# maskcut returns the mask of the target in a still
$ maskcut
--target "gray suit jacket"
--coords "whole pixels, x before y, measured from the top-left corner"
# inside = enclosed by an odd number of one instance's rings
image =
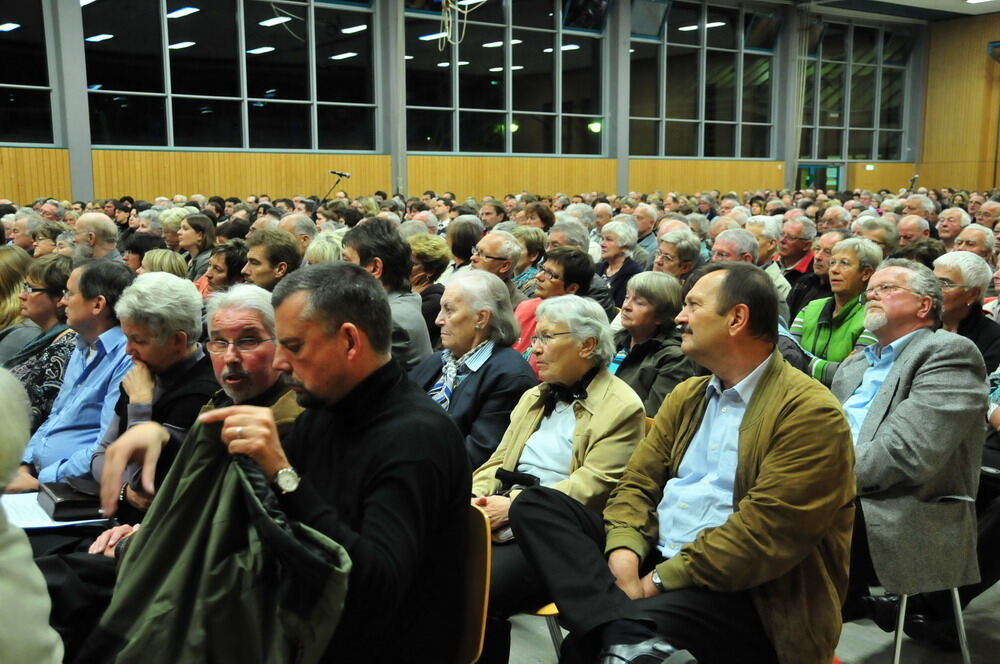
[[[874,397],[855,443],[857,487],[865,520],[872,560],[880,582],[890,592],[910,594],[945,589],[978,581],[975,504],[985,430],[985,415],[987,404],[986,373],[982,357],[972,341],[944,330],[917,332],[895,361],[878,394]],[[869,365],[863,352],[845,359],[834,378],[832,391],[842,404],[858,388]]]

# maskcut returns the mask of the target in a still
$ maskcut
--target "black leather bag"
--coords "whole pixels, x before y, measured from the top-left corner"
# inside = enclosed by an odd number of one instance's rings
[[[38,502],[50,517],[56,521],[69,521],[99,519],[103,516],[100,509],[99,497],[79,492],[67,484],[55,482],[40,484],[38,495]]]

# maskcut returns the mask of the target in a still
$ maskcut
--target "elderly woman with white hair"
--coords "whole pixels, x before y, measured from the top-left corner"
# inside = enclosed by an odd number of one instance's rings
[[[604,226],[601,233],[601,261],[595,265],[596,274],[604,279],[612,294],[612,299],[616,307],[621,308],[625,298],[627,283],[632,276],[643,271],[643,267],[632,258],[637,241],[637,231],[634,225],[623,221],[612,221]]]
[[[942,327],[970,339],[982,353],[988,372],[993,373],[1000,365],[1000,326],[983,311],[983,300],[992,276],[992,268],[979,256],[967,251],[954,251],[942,255],[934,261],[934,272],[940,282],[943,294]]]
[[[497,448],[510,420],[510,414],[524,392],[537,384],[534,373],[523,357],[510,347],[518,338],[519,327],[513,313],[508,287],[499,277],[483,270],[471,270],[455,276],[445,289],[440,301],[440,310],[435,322],[440,329],[440,340],[444,349],[429,356],[410,371],[410,379],[422,388],[449,413],[463,434],[471,467],[475,468],[486,462]]]
[[[611,374],[607,368],[615,353],[613,337],[604,312],[596,302],[572,294],[543,300],[538,309],[536,333],[532,338],[532,351],[537,357],[538,371],[543,383],[525,392],[512,413],[509,426],[493,456],[472,475],[473,501],[488,513],[496,542],[510,542],[503,546],[494,546],[486,642],[480,663],[508,661],[510,625],[507,619],[512,615],[550,601],[508,527],[508,510],[524,489],[538,485],[562,491],[599,515],[624,470],[634,448],[643,435],[645,419],[641,400],[625,382]]]

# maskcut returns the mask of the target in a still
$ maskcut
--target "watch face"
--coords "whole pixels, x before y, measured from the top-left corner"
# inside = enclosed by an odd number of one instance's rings
[[[296,472],[290,468],[286,468],[278,471],[278,472],[275,478],[275,484],[284,492],[290,492],[295,490],[298,486],[300,479]]]

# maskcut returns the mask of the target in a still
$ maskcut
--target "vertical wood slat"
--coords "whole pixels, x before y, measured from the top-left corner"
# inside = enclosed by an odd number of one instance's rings
[[[43,196],[48,196],[63,199],[70,197],[70,187],[68,151],[64,149],[0,147],[0,198],[6,198],[22,204]]]

